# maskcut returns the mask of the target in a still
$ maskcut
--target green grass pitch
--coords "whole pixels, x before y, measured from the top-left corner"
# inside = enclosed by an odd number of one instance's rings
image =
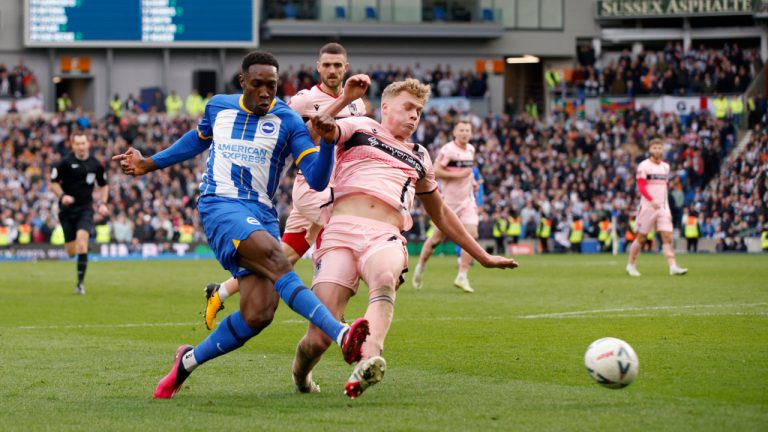
[[[90,262],[86,282],[87,296],[74,295],[75,263],[71,262],[0,263],[0,431],[128,430],[445,431],[493,430],[768,431],[768,255],[680,255],[679,262],[691,270],[685,277],[669,277],[663,257],[642,255],[637,266],[644,276],[635,280],[623,274],[626,256],[521,256],[519,270],[501,271],[471,267],[470,279],[477,292],[468,295],[452,287],[456,258],[434,258],[426,268],[424,289],[415,291],[408,280],[399,292],[394,321],[384,352],[389,368],[383,382],[353,401],[341,393],[351,368],[343,362],[338,348],[332,347],[314,373],[323,393],[303,396],[293,392],[289,369],[296,343],[305,331],[305,321],[281,303],[274,324],[239,350],[199,367],[173,401],[152,401],[153,388],[169,367],[178,344],[199,342],[208,334],[202,322],[203,285],[227,277],[215,261]],[[591,381],[583,366],[583,355],[590,342],[604,336],[620,337],[632,345],[640,358],[640,373],[633,385],[621,390],[604,389]],[[348,308],[346,317],[357,317],[365,310],[365,287]],[[308,262],[302,260],[297,269],[307,283],[312,273]],[[220,318],[237,307],[231,298]]]

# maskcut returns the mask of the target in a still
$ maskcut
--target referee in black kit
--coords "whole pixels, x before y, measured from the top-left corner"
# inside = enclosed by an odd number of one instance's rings
[[[66,253],[71,257],[77,254],[77,271],[78,281],[76,289],[77,294],[85,294],[83,282],[87,266],[88,256],[89,235],[94,225],[93,194],[94,184],[99,184],[101,200],[97,211],[104,217],[108,217],[109,211],[106,205],[108,201],[108,188],[103,165],[96,159],[90,155],[90,142],[85,132],[76,132],[72,135],[71,142],[72,151],[67,155],[52,169],[51,178],[51,189],[59,199],[59,220],[64,232]]]

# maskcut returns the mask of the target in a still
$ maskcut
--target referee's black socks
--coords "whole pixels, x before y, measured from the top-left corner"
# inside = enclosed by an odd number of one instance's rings
[[[82,284],[83,282],[87,267],[88,257],[87,253],[83,254],[77,254],[77,266],[78,284]]]

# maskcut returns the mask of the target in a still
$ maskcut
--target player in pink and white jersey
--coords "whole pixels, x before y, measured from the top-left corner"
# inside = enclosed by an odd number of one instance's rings
[[[284,253],[292,265],[301,258],[315,241],[322,227],[321,214],[321,206],[330,200],[331,189],[327,188],[320,193],[312,189],[300,173],[295,178],[292,194],[293,206],[286,223],[281,246]],[[324,111],[344,94],[343,79],[349,68],[345,47],[337,43],[328,43],[320,49],[316,66],[321,83],[308,90],[302,90],[291,98],[288,105],[301,116],[305,122]],[[223,308],[224,301],[239,290],[237,279],[231,278],[219,284],[211,283],[205,288],[206,304],[204,316],[206,326],[210,331],[215,325],[216,314]],[[335,115],[336,119],[354,116],[362,116],[367,113],[363,99],[355,99]]]
[[[670,275],[685,275],[688,269],[677,266],[672,244],[673,226],[671,213],[668,201],[668,182],[670,170],[670,165],[663,161],[663,143],[661,139],[652,139],[649,143],[649,151],[650,157],[638,164],[636,177],[638,189],[641,195],[641,201],[636,220],[637,235],[630,248],[628,263],[625,269],[630,276],[637,277],[641,275],[635,265],[637,258],[647,239],[648,233],[654,230],[659,231],[662,241],[662,249],[668,263]]]
[[[474,164],[475,148],[469,142],[472,131],[471,122],[464,120],[459,120],[455,125],[453,131],[454,140],[447,143],[442,147],[435,161],[435,176],[441,179],[441,191],[447,206],[457,215],[467,231],[476,239],[478,234],[477,228],[479,221],[474,193],[477,186],[472,171]],[[445,240],[445,235],[439,229],[435,229],[434,234],[425,242],[415,269],[412,281],[415,288],[420,289],[422,284],[424,266],[432,255],[436,246]],[[458,274],[454,282],[454,286],[467,292],[475,292],[469,283],[467,275],[472,259],[470,254],[463,252],[460,257]]]
[[[359,396],[365,389],[381,380],[387,365],[381,356],[385,338],[393,318],[395,294],[408,264],[406,240],[400,233],[412,226],[410,212],[415,194],[419,196],[425,208],[438,228],[486,267],[501,268],[515,268],[518,264],[512,259],[489,255],[468,233],[459,219],[444,203],[438,189],[429,155],[424,147],[406,141],[416,129],[431,88],[414,79],[391,83],[383,92],[381,106],[382,122],[360,117],[338,120],[336,164],[331,215],[319,240],[320,245],[314,256],[316,269],[312,290],[337,317],[341,317],[350,298],[356,293],[360,278],[368,285],[368,306],[365,316],[369,320],[370,334],[363,348],[363,358],[355,367],[345,387],[345,393],[352,398]],[[293,377],[299,391],[309,392],[320,390],[312,380],[311,371],[331,342],[317,327],[311,326],[299,343],[292,367]]]

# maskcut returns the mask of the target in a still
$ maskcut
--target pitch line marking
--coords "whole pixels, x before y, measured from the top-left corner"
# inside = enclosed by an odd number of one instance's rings
[[[505,317],[441,317],[428,319],[434,321],[455,321],[516,319],[579,318],[597,314],[614,314],[610,317],[635,317],[658,316],[646,313],[616,315],[620,313],[704,308],[702,309],[713,309],[733,307],[756,307],[768,305],[765,301],[761,303],[693,305],[667,306],[637,307],[560,312],[555,313],[511,316]],[[197,326],[199,322],[175,323],[136,323],[114,324],[86,324],[27,326],[5,327],[16,330],[51,330],[74,329],[123,328],[170,327]],[[729,313],[706,312],[699,314],[674,314],[671,316],[704,316],[735,315],[768,316],[768,312],[749,312],[738,311]],[[291,319],[280,321],[279,324],[307,324],[306,320]],[[422,321],[426,319],[395,319],[395,321]]]
[[[523,319],[558,318],[565,318],[573,316],[587,315],[609,313],[635,312],[652,311],[658,311],[684,309],[711,308],[744,307],[754,307],[767,305],[768,303],[763,302],[761,303],[737,304],[721,304],[699,305],[662,306],[636,307],[591,310],[562,312],[517,316],[514,318]]]

